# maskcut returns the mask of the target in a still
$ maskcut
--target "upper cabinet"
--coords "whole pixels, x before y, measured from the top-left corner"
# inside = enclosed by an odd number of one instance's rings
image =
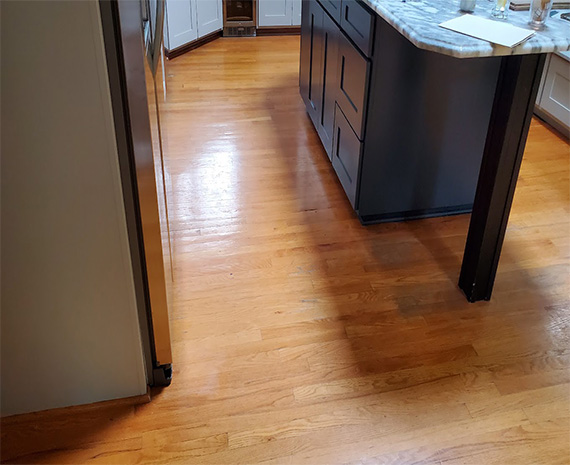
[[[292,26],[301,24],[301,0],[258,0],[258,26]]]
[[[166,0],[165,29],[165,45],[168,50],[174,50],[208,34],[222,29],[223,25],[222,0]]]

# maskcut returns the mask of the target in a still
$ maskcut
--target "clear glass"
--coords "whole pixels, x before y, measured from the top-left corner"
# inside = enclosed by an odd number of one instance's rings
[[[460,0],[460,10],[466,12],[473,12],[475,8],[476,2],[476,0]]]
[[[491,10],[491,14],[494,18],[506,20],[508,18],[508,14],[510,2],[510,0],[496,0],[495,7]]]
[[[529,24],[532,28],[537,29],[541,29],[544,27],[545,23],[549,16],[553,4],[553,0],[531,0],[530,9],[530,17]]]

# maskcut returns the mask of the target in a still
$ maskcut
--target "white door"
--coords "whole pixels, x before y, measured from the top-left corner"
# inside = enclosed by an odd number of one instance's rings
[[[223,25],[222,0],[197,0],[197,7],[198,37],[202,37],[211,33],[222,29]]]
[[[290,26],[292,23],[292,7],[291,0],[258,0],[259,22],[259,26]]]
[[[301,18],[302,0],[291,0],[292,2],[292,25],[297,26],[301,25]]]
[[[197,39],[196,0],[166,0],[166,8],[167,46],[168,50],[172,50],[184,45]]]

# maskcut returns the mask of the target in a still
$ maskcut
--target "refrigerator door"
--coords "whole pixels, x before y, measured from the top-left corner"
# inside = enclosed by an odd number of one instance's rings
[[[162,47],[164,12],[164,0],[149,0],[147,4],[150,8],[149,21],[143,21],[143,31],[145,35],[145,49],[146,53],[145,68],[145,79],[150,130],[152,142],[152,166],[145,166],[142,174],[152,187],[148,185],[149,196],[141,200],[141,211],[144,204],[158,212],[158,217],[153,217],[153,224],[145,224],[143,215],[143,232],[149,284],[152,324],[157,366],[170,365],[172,361],[168,310],[172,285],[171,253],[168,214],[166,174],[160,116],[161,107],[164,102],[164,95],[162,75],[162,61],[161,57]]]
[[[154,372],[149,374],[149,383],[156,385],[170,383],[172,357],[169,321],[169,305],[172,282],[171,259],[167,196],[169,180],[163,154],[163,141],[160,122],[160,110],[165,98],[161,65],[164,7],[164,0],[144,0],[140,2],[129,0],[118,0],[118,25],[124,75],[124,94],[126,113],[132,146],[131,163],[135,173],[135,188],[138,201],[143,261],[146,274],[146,303]]]

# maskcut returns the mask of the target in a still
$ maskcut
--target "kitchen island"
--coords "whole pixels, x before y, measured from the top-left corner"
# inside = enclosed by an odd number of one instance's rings
[[[441,28],[439,23],[461,15],[457,3],[446,0],[436,2],[384,0],[304,0],[302,18],[300,89],[308,112],[351,204],[363,224],[472,212],[459,283],[470,302],[490,298],[515,187],[546,53],[570,49],[570,23],[550,18],[546,28],[515,48],[507,48]],[[527,12],[510,12],[509,22],[526,28]],[[492,3],[480,0],[474,14],[488,18]]]

